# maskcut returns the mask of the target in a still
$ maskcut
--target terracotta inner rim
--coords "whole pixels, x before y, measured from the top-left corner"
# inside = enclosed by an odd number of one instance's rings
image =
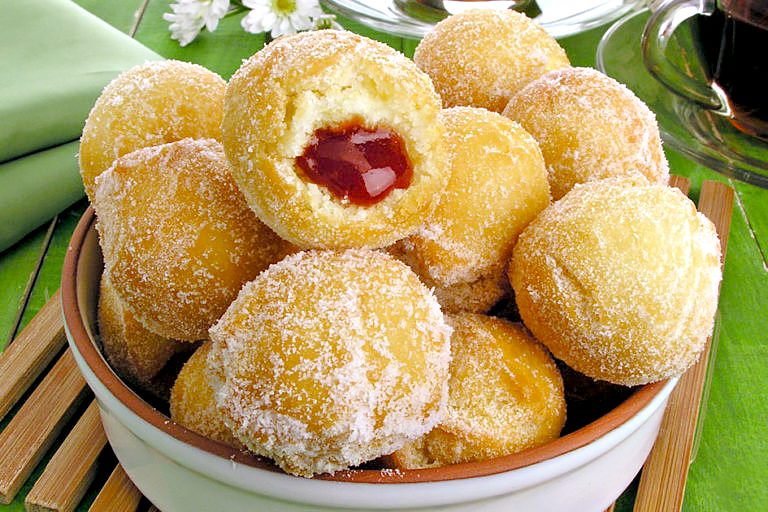
[[[202,436],[177,424],[141,399],[110,368],[87,332],[77,298],[77,266],[85,239],[95,220],[94,211],[90,206],[81,219],[71,239],[62,272],[62,299],[64,318],[75,345],[89,367],[104,386],[121,402],[139,417],[163,432],[195,447],[217,456],[253,467],[276,472],[282,472],[267,459],[237,450]],[[488,460],[420,470],[381,471],[377,470],[350,470],[337,472],[333,475],[319,475],[316,479],[363,483],[406,483],[439,481],[486,476],[528,466],[566,453],[587,445],[628,421],[654,398],[666,384],[667,380],[643,386],[613,410],[582,428],[544,445],[513,454]]]

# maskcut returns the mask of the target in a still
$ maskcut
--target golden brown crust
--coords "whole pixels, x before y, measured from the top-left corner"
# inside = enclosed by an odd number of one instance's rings
[[[414,62],[431,77],[443,101],[445,107],[464,106],[482,107],[497,112],[503,111],[508,101],[527,84],[549,71],[570,66],[566,53],[552,37],[525,15],[509,10],[475,10],[451,16],[442,21],[419,43],[414,55]]]
[[[575,369],[593,378],[630,386],[656,381],[681,373],[696,361],[712,328],[721,274],[719,241],[713,226],[679,190],[659,185],[640,186],[635,180],[613,178],[579,185],[534,220],[519,237],[509,269],[510,279],[520,313],[525,324],[557,357]]]
[[[208,372],[208,357],[211,347],[211,343],[207,342],[198,348],[186,363],[179,374],[172,389],[170,399],[170,414],[172,420],[202,435],[236,448],[243,448],[242,444],[236,439],[225,423],[222,415],[217,409],[214,391],[210,383]]]
[[[220,144],[214,140],[184,140],[169,144],[141,149],[119,158],[112,167],[97,179],[97,191],[94,204],[99,220],[98,226],[106,270],[120,298],[148,330],[165,337],[193,341],[207,338],[207,330],[221,315],[236,296],[241,286],[288,251],[287,245],[257,219],[236,188]]]
[[[312,251],[292,255],[274,265],[245,286],[234,303],[210,332],[214,347],[208,362],[217,362],[224,373],[217,390],[217,401],[235,435],[252,451],[273,458],[284,471],[304,476],[339,470],[386,454],[430,430],[442,416],[447,390],[450,331],[433,296],[407,266],[378,251],[350,250],[342,252]]]
[[[441,117],[446,127],[445,142],[451,176],[447,185],[440,195],[437,207],[417,232],[402,242],[404,258],[428,284],[443,288],[473,283],[483,279],[488,285],[495,279],[500,281],[518,235],[529,222],[551,202],[544,161],[536,141],[516,123],[496,113],[469,107],[457,107],[441,111]]]
[[[653,183],[666,184],[668,180],[668,167],[655,117],[648,107],[625,86],[598,71],[588,68],[568,68],[548,73],[530,84],[513,97],[504,111],[504,115],[520,123],[539,143],[547,166],[551,191],[554,199],[559,199],[576,184],[602,178],[628,176],[643,176]]]
[[[95,194],[95,178],[111,166],[115,159],[134,150],[187,138],[220,138],[220,127],[226,83],[220,76],[198,65],[172,60],[144,63],[124,72],[107,85],[90,112],[83,131],[79,153],[80,170],[87,195],[92,202]]]
[[[562,378],[549,352],[526,331],[522,325],[487,316],[464,313],[448,317],[454,329],[450,344],[452,356],[449,386],[449,397],[446,416],[435,429],[416,441],[411,442],[388,458],[387,462],[399,469],[414,469],[487,459],[505,455],[543,444],[558,437],[565,422],[565,402]]]
[[[105,272],[101,278],[98,309],[98,320],[100,339],[104,353],[110,364],[120,376],[145,388],[151,388],[153,379],[162,369],[173,355],[186,349],[185,343],[161,337],[146,330],[122,303],[109,280],[108,276]]]
[[[263,221],[284,238],[303,248],[383,247],[411,233],[431,208],[434,197],[448,179],[442,149],[442,125],[438,119],[440,101],[428,77],[409,60],[385,45],[348,32],[325,30],[279,38],[246,61],[231,79],[227,88],[223,126],[223,143],[237,182],[251,207]],[[387,127],[401,136],[414,171],[413,181],[407,189],[394,189],[383,201],[371,206],[357,206],[336,198],[324,187],[311,183],[296,169],[295,158],[301,156],[316,130],[338,126],[353,119],[361,119],[366,128]]]

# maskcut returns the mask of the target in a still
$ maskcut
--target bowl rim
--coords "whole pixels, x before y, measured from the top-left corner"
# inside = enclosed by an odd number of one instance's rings
[[[110,367],[86,329],[77,296],[78,264],[85,240],[90,230],[95,227],[96,214],[90,205],[81,218],[70,240],[62,271],[61,289],[63,318],[72,342],[93,374],[116,399],[123,404],[135,415],[164,433],[209,454],[261,470],[284,473],[266,458],[233,448],[198,434],[173,421],[139,397]],[[579,429],[543,445],[512,454],[482,461],[462,463],[442,467],[411,470],[376,470],[356,469],[339,471],[331,475],[316,475],[314,479],[351,483],[384,483],[389,484],[446,481],[489,476],[533,465],[579,449],[615,430],[623,425],[649,404],[669,384],[667,379],[640,387],[623,402],[603,416]]]

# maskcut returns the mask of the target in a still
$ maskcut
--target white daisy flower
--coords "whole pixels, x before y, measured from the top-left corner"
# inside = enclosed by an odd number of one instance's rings
[[[259,33],[270,32],[272,39],[284,35],[293,34],[300,31],[314,29],[314,20],[324,15],[317,0],[242,0],[243,5],[252,10],[243,18],[241,23],[244,30],[250,33]]]
[[[336,21],[336,16],[332,14],[323,14],[320,16],[315,18],[313,24],[313,30],[334,29],[340,30],[344,30],[342,26]]]
[[[171,38],[179,41],[180,46],[185,46],[195,39],[204,26],[211,33],[217,28],[219,20],[228,12],[230,0],[179,0],[169,6],[173,13],[164,13],[162,18],[171,23],[169,29],[172,33]]]

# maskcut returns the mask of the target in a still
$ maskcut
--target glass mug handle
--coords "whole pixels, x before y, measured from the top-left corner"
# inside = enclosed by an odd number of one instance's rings
[[[642,53],[644,63],[649,72],[668,88],[677,94],[694,101],[711,110],[723,110],[727,104],[720,95],[707,84],[692,78],[668,60],[665,55],[666,48],[672,35],[682,22],[698,14],[710,15],[714,10],[716,2],[712,0],[672,0],[663,4],[655,11],[646,24],[642,37]]]

